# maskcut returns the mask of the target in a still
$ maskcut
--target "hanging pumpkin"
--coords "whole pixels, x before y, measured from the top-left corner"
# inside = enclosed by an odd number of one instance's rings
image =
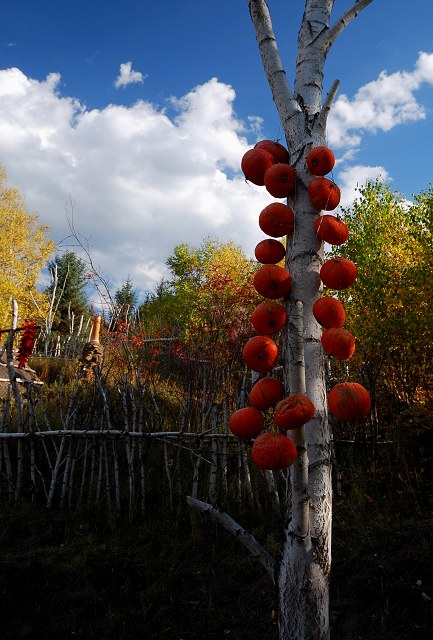
[[[306,163],[309,170],[314,176],[324,176],[332,170],[335,164],[335,158],[332,150],[325,146],[319,146],[312,149],[307,156]]]
[[[234,412],[229,419],[229,427],[232,433],[239,438],[248,439],[253,439],[257,437],[264,427],[264,416],[256,407],[244,407]]]
[[[276,141],[268,140],[261,140],[253,147],[263,149],[269,152],[274,158],[277,162],[282,163],[289,163],[290,158],[289,153],[285,147],[280,143]]]
[[[253,279],[253,285],[257,292],[265,298],[276,299],[286,296],[291,291],[291,276],[288,270],[278,265],[270,264],[265,264],[258,269],[254,274]]]
[[[339,246],[347,241],[349,231],[347,225],[342,220],[331,214],[325,214],[318,217],[314,225],[316,231],[318,236],[321,240],[333,245]]]
[[[255,248],[255,256],[258,261],[263,264],[275,264],[281,261],[285,257],[286,249],[283,243],[273,238],[267,238],[258,243]]]
[[[315,411],[315,406],[308,397],[301,393],[293,393],[279,402],[275,409],[274,416],[275,422],[280,429],[285,431],[292,429],[296,429],[307,423],[313,418]]]
[[[355,340],[352,334],[347,330],[343,328],[328,328],[323,331],[321,339],[322,345],[325,351],[337,359],[342,361],[350,359],[353,355],[355,351]]]
[[[260,435],[256,438],[251,451],[251,457],[254,463],[261,468],[268,470],[275,470],[286,469],[297,460],[297,451],[296,446],[292,440],[286,435],[269,432]]]
[[[325,177],[318,178],[314,178],[310,183],[307,188],[310,199],[316,210],[325,210],[329,211],[335,209],[339,204],[341,195],[339,187],[331,180]]]
[[[295,218],[293,210],[287,205],[283,203],[271,203],[262,210],[259,216],[259,226],[264,233],[274,238],[278,238],[293,233],[294,225]]]
[[[321,326],[325,328],[342,327],[346,319],[345,311],[343,306],[339,300],[330,296],[325,296],[320,298],[314,303],[312,311],[314,316]]]
[[[251,319],[254,328],[259,334],[272,335],[278,333],[283,327],[286,321],[286,310],[281,304],[273,300],[266,300],[256,306],[252,314]]]
[[[265,411],[275,405],[284,396],[284,385],[280,380],[271,376],[270,376],[259,379],[254,385],[250,391],[249,396],[249,401],[252,406],[261,411]]]
[[[338,290],[344,289],[352,285],[356,280],[358,273],[356,265],[350,260],[341,256],[340,258],[332,258],[326,261],[322,266],[320,270],[320,277],[324,285],[330,288]]]
[[[291,165],[284,163],[278,163],[268,168],[264,176],[264,181],[266,189],[273,197],[280,198],[284,198],[294,193],[296,184],[297,175],[295,170]]]
[[[330,391],[328,395],[328,401],[329,409],[332,415],[340,420],[345,421],[357,420],[366,416],[369,412],[371,408],[371,400],[369,392],[361,384],[354,382],[343,382],[335,385]]]
[[[241,168],[247,180],[258,186],[264,186],[264,175],[269,168],[274,165],[276,161],[272,154],[264,149],[254,148],[246,152],[243,157],[241,163]]]
[[[262,335],[252,337],[248,340],[243,349],[243,359],[247,366],[254,371],[261,373],[266,373],[272,370],[276,363],[278,356],[278,347],[274,341],[270,337]]]

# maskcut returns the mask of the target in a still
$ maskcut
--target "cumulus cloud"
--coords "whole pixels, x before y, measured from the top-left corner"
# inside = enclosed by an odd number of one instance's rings
[[[377,179],[383,182],[387,182],[391,180],[391,176],[383,166],[373,166],[357,165],[344,168],[338,172],[338,184],[341,190],[341,198],[340,207],[346,207],[350,206],[358,195],[357,191],[359,187],[364,186],[367,181],[373,181]]]
[[[433,54],[420,52],[413,71],[397,71],[390,74],[383,70],[377,79],[362,86],[355,94],[352,99],[343,94],[338,97],[330,113],[328,131],[328,143],[335,149],[345,149],[358,147],[361,141],[363,132],[375,133],[379,130],[387,131],[402,123],[424,119],[426,115],[425,109],[417,100],[414,94],[425,83],[433,85]]]
[[[68,219],[72,217],[76,231],[88,240],[93,261],[115,289],[130,276],[140,295],[154,288],[166,271],[165,261],[178,243],[186,242],[198,247],[206,236],[239,243],[249,255],[253,255],[254,246],[263,235],[258,226],[258,213],[270,201],[265,189],[246,184],[240,172],[240,159],[249,146],[243,125],[235,116],[233,105],[235,94],[233,88],[214,78],[180,98],[172,98],[164,110],[142,100],[129,107],[111,104],[102,109],[87,110],[76,100],[58,94],[59,75],[53,73],[42,82],[30,79],[17,69],[0,70],[0,160],[5,166],[10,182],[25,195],[29,210],[38,212],[42,222],[48,224],[55,241],[65,247],[70,246]]]
[[[131,84],[138,83],[142,83],[146,77],[140,72],[132,70],[132,62],[128,61],[130,62],[122,63],[120,66],[119,74],[114,83],[115,88],[125,87]]]
[[[39,213],[41,221],[51,228],[50,234],[60,248],[73,246],[67,221],[72,219],[77,233],[87,242],[95,265],[115,290],[130,277],[141,299],[167,275],[166,260],[177,244],[185,242],[198,247],[207,236],[238,243],[251,257],[258,241],[264,237],[258,226],[259,213],[270,201],[265,188],[246,183],[240,171],[240,158],[251,145],[246,140],[261,137],[261,119],[251,114],[243,124],[234,112],[235,90],[214,77],[184,95],[171,98],[161,107],[141,99],[131,106],[109,105],[100,109],[88,109],[78,100],[60,95],[60,75],[52,72],[42,81],[31,79],[16,68],[0,70],[0,162],[5,166],[10,184],[16,186],[26,198],[28,209]],[[329,143],[337,149],[344,143],[346,152],[355,151],[365,131],[387,130],[400,123],[425,117],[424,110],[414,97],[414,92],[424,83],[433,84],[433,54],[421,53],[412,72],[382,73],[378,79],[360,88],[352,99],[341,95],[330,120]],[[347,161],[338,164],[338,180],[346,206],[354,199],[356,183],[363,184],[367,178],[390,179],[385,167],[347,167]],[[123,73],[126,79],[135,73],[130,65]]]

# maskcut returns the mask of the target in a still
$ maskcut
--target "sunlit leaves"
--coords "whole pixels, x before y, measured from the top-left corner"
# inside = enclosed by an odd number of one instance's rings
[[[40,271],[54,248],[53,242],[46,237],[47,227],[40,224],[37,214],[27,212],[24,200],[17,189],[7,186],[5,171],[0,166],[0,226],[2,234],[0,248],[0,322],[2,327],[8,326],[11,311],[10,300],[11,296],[17,300],[18,304],[20,319],[41,319],[47,307],[47,296],[38,291],[36,287]]]

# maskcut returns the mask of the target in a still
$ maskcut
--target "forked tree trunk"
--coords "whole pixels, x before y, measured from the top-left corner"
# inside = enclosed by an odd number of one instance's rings
[[[286,525],[286,536],[278,573],[279,615],[279,640],[324,640],[329,638],[329,582],[331,562],[332,490],[331,481],[331,448],[325,385],[325,364],[320,342],[321,330],[312,313],[312,306],[320,294],[320,268],[323,262],[323,246],[314,230],[314,223],[319,213],[312,205],[306,189],[311,177],[304,161],[312,147],[326,144],[326,121],[338,84],[335,80],[323,103],[323,73],[326,56],[335,39],[347,25],[371,0],[356,0],[352,7],[330,27],[330,21],[334,0],[307,0],[298,38],[298,51],[293,89],[289,86],[279,55],[266,0],[249,0],[249,7],[264,68],[285,136],[291,162],[299,178],[295,195],[288,202],[295,212],[295,230],[287,240],[286,265],[292,276],[292,290],[287,304],[290,321],[286,324],[283,342],[285,346],[284,371],[287,390],[305,392],[317,409],[313,420],[297,432],[298,459],[291,469],[292,489],[292,518]]]
[[[280,59],[266,0],[249,0],[249,7],[264,68],[285,136],[291,164],[296,170],[298,178],[296,193],[288,202],[295,212],[295,230],[287,239],[286,265],[292,276],[292,290],[287,304],[288,318],[282,339],[284,376],[287,392],[304,392],[316,407],[314,418],[294,435],[298,451],[298,460],[290,467],[291,503],[286,505],[285,536],[281,556],[276,560],[270,557],[261,544],[228,516],[193,497],[188,499],[189,504],[217,520],[237,537],[265,567],[278,592],[279,640],[326,640],[330,637],[329,620],[329,582],[331,563],[332,490],[331,479],[331,448],[325,380],[325,362],[320,341],[321,330],[312,313],[313,304],[321,294],[320,268],[324,259],[323,248],[314,229],[314,223],[320,212],[314,209],[308,196],[307,187],[312,178],[306,166],[306,157],[313,146],[326,145],[326,129],[327,117],[339,84],[336,80],[323,101],[323,73],[326,56],[334,41],[343,30],[372,0],[358,0],[336,21],[330,25],[334,0],[305,0],[305,9],[299,32],[295,79],[291,89]]]

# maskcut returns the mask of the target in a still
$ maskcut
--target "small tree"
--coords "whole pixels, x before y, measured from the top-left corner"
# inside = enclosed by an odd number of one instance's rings
[[[136,291],[133,286],[132,280],[128,277],[124,284],[115,292],[114,299],[114,308],[112,316],[110,320],[110,329],[112,332],[119,323],[128,324],[134,314],[138,298]]]
[[[84,291],[87,283],[85,263],[72,251],[67,251],[62,255],[57,255],[48,265],[52,279],[51,284],[45,289],[51,299],[51,314],[54,328],[61,333],[71,333],[74,327],[74,320],[82,316],[86,317],[90,315],[88,302]]]

